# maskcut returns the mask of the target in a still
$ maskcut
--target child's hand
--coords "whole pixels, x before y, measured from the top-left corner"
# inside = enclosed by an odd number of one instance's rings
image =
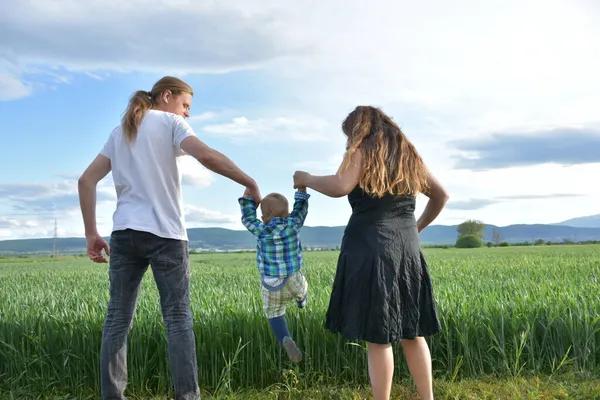
[[[307,182],[310,178],[310,174],[306,172],[302,171],[296,171],[293,176],[294,186],[294,188],[298,189],[303,187],[304,189],[308,186]]]
[[[298,187],[297,190],[301,192],[306,192],[306,187]]]
[[[261,200],[260,194],[257,188],[256,192],[251,189],[253,188],[246,188],[243,195],[245,197],[247,197],[252,198],[256,205],[260,204]]]
[[[261,196],[259,188],[257,184],[256,184],[253,180],[250,185],[246,185],[246,188],[244,192],[244,196],[248,196],[248,197],[252,198],[256,205],[260,204],[261,200]]]

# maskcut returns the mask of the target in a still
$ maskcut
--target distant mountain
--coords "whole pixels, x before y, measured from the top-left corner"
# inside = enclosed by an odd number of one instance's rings
[[[560,222],[554,225],[568,226],[586,228],[600,228],[600,214],[594,215],[579,217]]]
[[[500,240],[511,243],[524,242],[533,242],[539,239],[546,241],[559,242],[566,240],[577,242],[581,241],[600,240],[600,227],[580,227],[566,226],[561,224],[545,225],[541,224],[527,225],[523,224],[500,227],[492,225],[486,225],[484,232],[486,241],[492,241],[494,229],[500,234]],[[220,228],[193,228],[188,230],[191,249],[207,249],[224,250],[255,249],[255,241],[250,233],[244,230],[232,230]],[[340,245],[344,230],[343,226],[335,227],[304,227],[301,234],[304,248],[334,248]],[[41,239],[28,239],[0,241],[0,253],[51,253],[53,248],[53,238],[43,238]],[[433,245],[454,244],[457,237],[456,226],[433,225],[424,230],[421,234],[421,243],[425,245]],[[57,243],[58,251],[64,253],[85,252],[85,238],[59,238]]]

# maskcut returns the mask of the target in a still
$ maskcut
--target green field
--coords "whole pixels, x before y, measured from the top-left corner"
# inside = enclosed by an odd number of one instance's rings
[[[430,339],[435,379],[446,382],[457,382],[469,379],[511,379],[534,376],[555,379],[566,374],[589,380],[600,373],[600,246],[581,246],[480,248],[475,250],[425,249],[433,280],[443,331]],[[260,288],[253,254],[204,254],[192,256],[192,296],[201,388],[210,393],[282,387],[359,387],[369,383],[364,343],[347,343],[322,328],[335,268],[337,252],[308,252],[306,256],[305,274],[309,282],[309,306],[302,311],[291,305],[287,316],[290,330],[305,353],[305,360],[298,366],[291,365],[277,346],[261,311]],[[94,264],[83,258],[30,259],[0,259],[0,391],[99,393],[98,367],[101,332],[108,295],[107,266]],[[129,346],[129,391],[138,394],[167,394],[170,387],[164,326],[161,318],[157,291],[150,271],[144,281]],[[396,361],[396,382],[408,387],[412,384],[398,346]]]

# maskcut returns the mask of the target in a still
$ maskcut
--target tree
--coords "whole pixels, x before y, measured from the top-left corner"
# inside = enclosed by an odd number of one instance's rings
[[[476,220],[468,220],[458,225],[457,230],[459,238],[460,237],[468,235],[474,235],[480,237],[478,238],[482,238],[485,236],[483,232],[485,225],[483,222]]]
[[[478,248],[483,246],[483,241],[480,236],[479,236],[475,234],[468,234],[470,235],[465,235],[461,236],[457,239],[456,244],[455,243],[456,248]]]
[[[502,241],[503,238],[502,237],[501,233],[495,227],[492,231],[492,242],[496,245],[494,246],[499,246],[499,245]]]

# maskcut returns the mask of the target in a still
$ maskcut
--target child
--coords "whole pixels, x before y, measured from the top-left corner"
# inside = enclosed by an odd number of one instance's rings
[[[246,192],[238,201],[241,207],[243,225],[257,238],[257,264],[261,276],[262,288],[263,311],[277,339],[286,351],[290,360],[297,363],[302,360],[302,353],[291,337],[284,317],[287,303],[295,298],[298,308],[304,308],[307,302],[308,284],[301,271],[303,264],[303,256],[301,243],[298,235],[307,215],[309,194],[303,189],[299,189],[295,194],[295,200],[292,212],[289,213],[287,198],[278,193],[272,193],[264,197],[261,202],[262,222],[256,217],[256,203]]]

